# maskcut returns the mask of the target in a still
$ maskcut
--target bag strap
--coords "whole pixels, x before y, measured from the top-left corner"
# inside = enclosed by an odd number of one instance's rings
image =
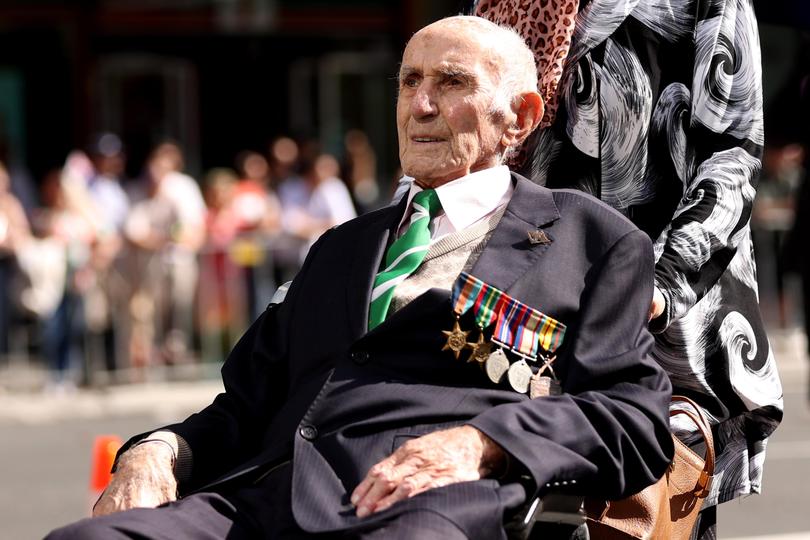
[[[686,409],[678,409],[670,410],[670,417],[682,414],[688,416],[697,427],[704,439],[705,443],[706,451],[704,459],[704,466],[697,484],[698,491],[697,497],[705,497],[708,493],[708,486],[715,469],[715,452],[711,428],[707,419],[701,408],[692,400],[684,396],[678,395],[672,395],[672,402],[682,402],[690,405],[694,412]]]

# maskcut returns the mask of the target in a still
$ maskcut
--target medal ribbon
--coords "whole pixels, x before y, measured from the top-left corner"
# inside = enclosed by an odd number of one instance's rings
[[[451,300],[453,304],[455,313],[460,316],[467,312],[474,303],[482,288],[490,287],[480,280],[468,274],[462,272],[453,285]]]
[[[520,325],[517,326],[515,333],[515,341],[514,348],[521,353],[531,357],[536,357],[538,349],[538,337],[537,328],[543,315],[539,312],[529,308],[522,319]]]
[[[539,348],[552,354],[562,343],[566,328],[564,324],[518,301],[496,288],[463,271],[454,283],[451,298],[455,313],[461,316],[470,309],[474,309],[476,324],[482,329],[488,327],[497,319],[497,325],[493,334],[494,340],[528,357],[536,357]]]
[[[520,304],[514,299],[504,294],[504,299],[502,303],[502,308],[498,318],[497,324],[493,334],[493,340],[503,345],[508,346],[513,342],[512,335],[512,328],[511,321],[515,318],[515,313],[519,308]]]
[[[506,295],[498,289],[463,271],[454,284],[452,294],[452,302],[454,306],[454,310],[460,317],[470,309],[474,309],[476,324],[482,329],[487,327],[498,317],[501,301]]]
[[[488,285],[484,285],[474,303],[475,317],[476,323],[480,329],[484,329],[491,325],[498,316],[503,303],[508,296],[497,288]]]
[[[503,314],[498,320],[494,335],[497,341],[505,345],[510,345],[513,350],[528,357],[536,357],[539,347],[548,353],[553,353],[562,343],[566,328],[564,324],[504,294],[501,302],[504,307],[499,312]]]
[[[561,344],[567,327],[562,323],[541,313],[541,317],[539,326],[538,339],[540,347],[549,353],[553,353]]]

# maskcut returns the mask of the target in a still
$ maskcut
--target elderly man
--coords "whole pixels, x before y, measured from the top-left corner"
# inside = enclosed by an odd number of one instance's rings
[[[452,17],[423,28],[409,41],[402,60],[397,116],[402,169],[416,180],[400,204],[360,217],[325,233],[312,249],[282,304],[270,306],[236,346],[222,370],[225,390],[209,407],[178,424],[132,438],[120,453],[113,482],[94,508],[97,516],[55,532],[53,538],[446,538],[504,538],[504,519],[533,495],[553,488],[605,498],[623,497],[650,484],[664,472],[673,451],[666,417],[671,388],[664,372],[647,356],[653,341],[645,328],[652,292],[653,258],[649,239],[617,213],[585,194],[540,188],[500,164],[506,153],[527,138],[543,114],[531,52],[517,35],[477,17]]]

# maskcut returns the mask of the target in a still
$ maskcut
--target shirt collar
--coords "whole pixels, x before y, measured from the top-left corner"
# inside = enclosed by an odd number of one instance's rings
[[[444,217],[448,220],[453,231],[459,231],[464,229],[486,216],[507,202],[512,191],[511,176],[507,166],[501,165],[472,173],[442,185],[435,189],[441,203]],[[408,194],[408,209],[414,196],[422,190],[411,178],[405,176],[405,180],[411,182]],[[399,225],[406,219],[408,211]]]

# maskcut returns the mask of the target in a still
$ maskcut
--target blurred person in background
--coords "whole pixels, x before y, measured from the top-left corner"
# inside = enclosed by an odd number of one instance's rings
[[[162,363],[173,364],[186,362],[193,328],[193,309],[198,277],[197,253],[205,240],[205,206],[200,189],[195,180],[182,172],[184,161],[181,150],[175,143],[165,142],[156,146],[149,156],[146,166],[145,198],[134,205],[124,228],[127,238],[136,249],[133,280],[134,287],[129,305],[132,324],[130,351],[132,362],[135,366],[143,366],[158,360]],[[154,354],[153,345],[159,344],[159,354]]]
[[[116,234],[121,231],[130,206],[129,199],[122,185],[122,177],[125,166],[125,157],[123,144],[120,138],[112,133],[102,133],[94,138],[88,149],[88,155],[92,162],[95,174],[91,179],[88,186],[89,193],[97,206],[97,210],[103,218],[104,234]]]
[[[790,143],[778,151],[777,155],[780,159],[776,162],[781,166],[777,169],[784,181],[798,186],[794,207],[794,219],[783,248],[782,258],[786,271],[794,273],[800,277],[802,292],[803,322],[807,346],[807,358],[810,362],[810,249],[810,180],[807,175],[810,170],[810,133],[807,128],[810,117],[810,75],[805,68],[805,72],[801,74],[791,91],[798,97],[798,105],[796,109],[787,108],[783,129],[789,129],[792,136]],[[804,66],[808,65],[807,61],[810,54],[807,47],[810,43],[810,36],[806,34],[803,37],[803,50]],[[807,395],[810,402],[810,377],[807,384]],[[785,100],[789,104],[793,104],[794,100]]]
[[[235,186],[230,204],[237,221],[239,235],[231,249],[235,262],[243,268],[249,321],[260,315],[265,306],[259,299],[271,297],[274,289],[273,264],[270,249],[271,240],[281,231],[281,205],[270,185],[269,178],[270,168],[267,160],[261,154],[251,151],[242,151],[237,157],[236,164],[241,178]]]
[[[309,196],[309,191],[305,180],[300,176],[301,160],[301,149],[296,141],[287,136],[281,136],[272,140],[268,148],[269,152],[270,180],[281,205],[282,213],[282,234],[275,239],[273,247],[275,283],[281,283],[292,279],[300,267],[300,254],[307,242],[295,235],[286,225],[288,215],[304,212]]]
[[[243,269],[234,262],[231,249],[240,231],[241,219],[232,204],[239,180],[237,173],[230,168],[215,168],[206,173],[203,184],[203,194],[207,206],[206,225],[206,242],[200,254],[200,284],[198,291],[200,332],[204,359],[217,362],[221,361],[247,326],[247,308],[246,289],[243,285]]]
[[[380,197],[380,192],[376,177],[376,156],[367,136],[362,130],[349,130],[344,137],[344,144],[346,152],[346,179],[351,191],[353,199],[361,214],[374,209]]]
[[[280,202],[270,183],[270,167],[265,157],[255,151],[242,151],[237,157],[236,164],[240,179],[236,185],[231,203],[233,210],[239,219],[239,228],[243,231],[253,231],[257,230],[269,235],[279,231],[281,219],[280,213],[281,209]]]
[[[122,184],[126,159],[123,142],[115,133],[104,132],[95,136],[87,149],[93,168],[93,174],[87,185],[87,191],[94,206],[93,212],[97,228],[91,252],[90,264],[86,273],[87,287],[84,293],[83,303],[85,326],[88,333],[88,346],[86,352],[91,372],[98,366],[104,366],[108,372],[116,370],[119,366],[115,335],[117,310],[115,306],[123,302],[123,295],[117,286],[114,263],[123,245],[122,228],[130,208],[130,201]]]
[[[10,138],[8,122],[4,114],[0,110],[0,161],[3,165],[9,178],[9,192],[15,196],[24,209],[26,216],[29,220],[31,215],[38,202],[37,189],[29,170],[13,152],[14,144]]]
[[[70,391],[75,387],[80,372],[88,379],[87,366],[80,361],[83,349],[84,315],[83,297],[94,281],[91,259],[97,230],[90,221],[70,204],[62,180],[63,174],[62,170],[54,169],[45,176],[41,184],[41,207],[34,211],[33,228],[38,240],[29,253],[28,274],[31,278],[33,291],[27,303],[42,319],[42,348],[52,370],[53,382],[48,388],[58,392]]]
[[[238,234],[240,229],[241,220],[234,208],[233,201],[239,178],[235,171],[229,168],[214,168],[206,173],[203,183],[203,195],[206,206],[206,239],[205,248],[224,251],[228,248]]]
[[[282,136],[275,139],[271,142],[269,149],[269,160],[271,184],[275,190],[284,209],[299,208],[305,206],[308,199],[308,192],[306,184],[299,174],[300,147],[291,137]]]
[[[326,230],[354,218],[357,214],[345,183],[339,177],[339,164],[335,157],[329,154],[313,154],[302,159],[302,177],[306,183],[309,195],[306,206],[302,208],[284,208],[285,218],[285,226],[289,232],[307,241],[301,253],[302,260],[312,243]]]
[[[173,244],[191,252],[196,252],[204,242],[205,205],[198,182],[193,178],[184,172],[185,161],[181,148],[175,142],[163,142],[154,149],[149,159],[149,168],[151,180],[157,187],[157,195],[170,203],[177,213],[178,223],[172,233]]]
[[[11,178],[4,164],[0,161],[0,356],[4,356],[9,352],[8,333],[10,324],[13,319],[14,304],[12,295],[16,295],[18,291],[13,291],[11,287],[17,272],[16,256],[18,252],[30,238],[30,227],[23,206],[16,196],[11,191]]]
[[[801,228],[803,218],[796,215],[796,207],[799,193],[804,182],[804,160],[805,148],[794,139],[766,132],[766,145],[764,149],[762,161],[763,167],[751,218],[755,245],[763,263],[760,269],[760,280],[769,278],[773,280],[776,295],[775,302],[777,313],[772,324],[784,328],[789,325],[789,302],[786,296],[785,275],[791,271],[799,271],[801,265],[799,261],[805,249],[797,249],[795,240],[799,239],[797,235],[791,234],[791,227],[797,222]],[[768,263],[774,266],[768,274]]]

